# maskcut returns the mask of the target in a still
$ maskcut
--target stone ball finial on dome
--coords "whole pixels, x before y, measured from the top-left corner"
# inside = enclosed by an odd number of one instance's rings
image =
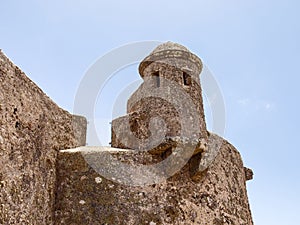
[[[202,71],[203,66],[202,62],[199,57],[194,54],[187,49],[187,48],[180,44],[169,41],[159,45],[140,63],[139,68],[139,72],[142,77],[144,77],[144,70],[151,64],[155,62],[164,63],[176,66],[181,65],[186,64],[186,68],[189,65],[194,65],[190,67],[196,68],[194,72],[198,74]],[[175,61],[179,62],[181,63],[175,63],[177,62]]]

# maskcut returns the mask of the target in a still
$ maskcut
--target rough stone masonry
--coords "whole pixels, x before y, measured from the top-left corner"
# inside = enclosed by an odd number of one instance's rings
[[[31,225],[54,224],[54,207],[56,180],[56,172],[57,154],[59,150],[85,145],[85,136],[86,122],[85,118],[77,116],[73,116],[60,108],[52,101],[16,66],[0,51],[0,166],[0,224],[6,225],[13,224]]]
[[[253,224],[246,189],[246,181],[252,178],[252,171],[244,167],[240,154],[230,143],[218,136],[207,131],[204,116],[199,75],[202,69],[202,63],[200,59],[183,46],[168,42],[157,47],[140,65],[139,70],[144,82],[128,101],[127,115],[112,121],[112,147],[84,147],[86,123],[84,118],[71,115],[57,106],[15,66],[1,53],[0,70],[0,114],[1,118],[0,125],[0,159],[3,166],[0,170],[1,198],[0,224],[187,224],[210,224],[214,225],[229,224],[244,225]],[[149,170],[150,174],[138,173],[140,167],[159,164],[177,153],[184,158],[189,146],[194,147],[183,167],[175,173],[169,173],[167,168],[163,172],[167,179],[157,183],[152,181],[152,174],[159,175],[162,171]],[[184,119],[194,132],[182,132],[184,128],[180,114],[192,113],[176,107],[186,101],[194,106],[193,117]],[[162,91],[170,102],[154,96],[146,97],[145,93],[154,89]],[[119,161],[131,168],[137,168],[135,176],[128,176],[129,172],[119,167]],[[179,93],[172,92],[175,87],[183,88],[186,99],[182,99]],[[145,182],[147,185],[127,185],[138,181]],[[109,165],[104,161],[108,156],[113,159]],[[171,168],[177,164],[177,160],[170,160]],[[163,120],[152,120],[158,116]],[[111,178],[106,174],[116,174]]]
[[[202,68],[202,63],[200,59],[186,48],[176,43],[168,42],[159,46],[142,61],[139,67],[139,72],[144,81],[128,100],[127,107],[127,115],[112,120],[112,148],[106,147],[82,147],[59,152],[56,209],[55,215],[57,224],[90,224],[221,224],[253,224],[246,191],[246,182],[252,171],[244,168],[240,154],[230,143],[218,136],[207,131],[205,122],[200,81],[200,75]],[[188,156],[188,160],[181,169],[173,173],[172,168]],[[164,167],[149,167],[149,165],[157,165],[175,155],[175,160],[170,160],[168,165]],[[185,154],[191,146],[193,146],[191,154]],[[167,178],[161,182],[155,182],[161,177]],[[181,114],[190,116],[182,118]],[[184,133],[184,126],[188,127]],[[130,172],[133,167],[135,173]],[[144,167],[152,169],[143,170]],[[107,166],[106,160],[110,162]]]

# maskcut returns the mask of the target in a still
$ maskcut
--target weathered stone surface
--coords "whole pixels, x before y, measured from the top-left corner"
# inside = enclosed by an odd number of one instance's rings
[[[140,63],[139,70],[140,74],[144,81],[136,91],[132,94],[127,103],[127,115],[113,120],[112,123],[112,147],[135,149],[137,150],[141,148],[150,150],[160,142],[160,137],[173,137],[177,136],[190,138],[207,139],[207,133],[203,105],[202,92],[200,84],[200,75],[202,68],[202,63],[200,59],[183,46],[172,42],[168,42],[158,46],[155,50]]]
[[[144,82],[128,101],[126,116],[115,119],[112,126],[112,146],[120,148],[100,147],[75,147],[85,145],[86,131],[86,121],[83,117],[71,115],[57,106],[46,95],[0,52],[0,162],[2,166],[0,170],[0,224],[130,224],[206,224],[217,225],[224,224],[249,225],[253,224],[246,191],[246,180],[252,179],[253,171],[244,167],[239,153],[231,144],[216,135],[207,132],[204,116],[199,75],[202,68],[201,60],[182,46],[174,43],[165,43],[154,50],[141,64],[139,69]],[[139,99],[154,88],[156,93],[161,92],[170,102],[154,97]],[[166,80],[172,80],[184,90],[184,95]],[[186,113],[192,115],[183,119],[179,116]],[[158,75],[162,80],[150,80]],[[172,169],[183,164],[175,173]],[[195,106],[195,112],[189,108],[191,104]],[[165,123],[160,120],[152,119],[159,116]],[[180,130],[187,130],[184,136]],[[158,167],[152,165],[163,165]]]
[[[27,225],[40,224],[52,224],[53,220],[54,191],[55,187],[56,161],[57,151],[82,145],[85,141],[85,126],[81,126],[86,122],[84,118],[76,117],[73,125],[73,116],[60,108],[52,101],[16,66],[0,51],[0,166],[0,224],[22,224]],[[81,121],[76,127],[76,135],[73,126],[77,121]],[[78,135],[82,138],[77,139]]]
[[[73,130],[75,137],[78,146],[84,146],[86,145],[86,141],[87,125],[87,121],[85,117],[76,115],[72,115],[72,122]]]
[[[252,170],[250,168],[246,168],[245,166],[244,170],[245,168],[245,172],[246,180],[252,180],[253,178],[253,174],[254,174]]]
[[[226,141],[214,135],[214,138],[218,138],[221,144],[221,148],[215,159],[200,181],[194,182],[189,174],[190,172],[191,160],[177,173],[163,183],[144,186],[131,186],[123,185],[108,179],[98,173],[85,161],[85,157],[90,156],[95,159],[108,152],[117,159],[132,165],[139,164],[155,163],[159,161],[158,156],[149,154],[145,152],[100,147],[96,148],[81,147],[76,149],[61,151],[58,156],[56,201],[55,224],[137,224],[202,224],[215,225],[224,224],[247,225],[253,224],[247,198],[246,185],[246,178],[241,157],[237,150]],[[112,164],[110,170],[119,170]]]
[[[121,152],[123,157],[136,158],[131,152],[143,150],[148,152],[156,159],[166,160],[177,154],[179,158],[171,158],[169,162],[171,166],[162,169],[168,179],[163,183],[152,186],[137,187],[133,188],[119,185],[111,195],[115,197],[113,203],[114,207],[104,206],[115,212],[108,218],[103,216],[102,203],[98,204],[98,210],[102,213],[100,217],[88,213],[89,205],[82,207],[90,216],[86,223],[101,222],[109,224],[201,224],[252,224],[252,220],[247,197],[245,181],[252,178],[252,170],[244,169],[240,156],[233,146],[214,134],[210,134],[206,129],[205,119],[202,101],[202,94],[199,75],[202,69],[202,63],[200,59],[183,46],[170,41],[159,46],[142,61],[139,67],[140,74],[144,81],[128,100],[127,105],[127,115],[113,120],[112,125],[112,147],[132,149],[132,151]],[[182,162],[187,163],[175,175],[170,168],[175,167]],[[97,155],[91,155],[95,160],[87,160],[93,165],[96,160],[100,161],[102,152]],[[131,196],[137,196],[139,192],[143,193],[139,203],[135,203]],[[136,180],[130,178],[126,184],[134,183]],[[153,170],[153,174],[159,177],[159,171]],[[149,180],[152,175],[144,176],[145,181]],[[110,181],[103,178],[103,185]],[[101,165],[92,167],[97,170]],[[63,219],[66,214],[59,214]],[[95,172],[89,171],[95,176]],[[86,185],[93,185],[91,182]],[[71,187],[76,190],[76,186]],[[91,203],[96,206],[96,202]]]

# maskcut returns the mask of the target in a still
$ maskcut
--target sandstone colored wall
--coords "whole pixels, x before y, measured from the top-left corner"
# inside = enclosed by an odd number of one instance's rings
[[[86,122],[84,118],[80,117],[75,117],[60,108],[52,101],[16,66],[0,51],[0,166],[0,224],[48,225],[53,223],[54,204],[56,171],[55,167],[56,163],[57,151],[61,149],[66,149],[78,146],[85,145],[85,136]],[[73,129],[73,121],[75,121],[74,125],[77,129]]]
[[[85,145],[86,121],[83,117],[73,116],[60,108],[52,101],[16,66],[0,51],[0,193],[0,224],[44,225],[53,224],[148,224],[152,225],[165,224],[198,224],[219,225],[223,224],[248,225],[253,225],[246,190],[246,180],[252,178],[252,171],[244,168],[241,157],[237,150],[225,140],[217,138],[223,142],[221,150],[209,168],[202,173],[200,168],[210,162],[210,157],[206,158],[205,153],[201,152],[191,158],[187,164],[176,174],[163,183],[139,187],[122,185],[107,179],[96,172],[87,163],[83,157],[89,157],[97,161],[97,157],[102,157],[103,151],[108,151],[117,159],[130,164],[154,164],[168,157],[170,153],[167,148],[165,153],[144,156],[147,152],[107,148],[101,148],[97,151],[89,152],[87,147],[81,147],[74,150],[59,151]],[[112,164],[110,170],[119,169]]]
[[[163,183],[139,187],[128,186],[122,185],[107,179],[96,172],[85,160],[83,156],[96,160],[101,157],[104,151],[109,152],[115,158],[131,164],[139,163],[143,164],[151,162],[151,157],[157,157],[157,155],[145,155],[146,152],[107,148],[89,149],[89,147],[83,147],[59,152],[58,159],[56,209],[56,224],[101,224],[114,225],[118,224],[139,225],[179,224],[186,225],[192,224],[211,225],[221,225],[225,224],[238,225],[253,225],[249,207],[246,188],[246,176],[241,157],[237,150],[227,142],[218,138],[223,143],[221,149],[213,163],[198,182],[194,182],[189,175],[191,161],[179,172]],[[111,165],[110,170],[119,170],[115,166]],[[152,158],[152,162],[157,162],[157,158]],[[147,158],[148,162],[142,161]]]
[[[123,117],[117,118],[112,121],[112,133],[111,146],[116,148],[143,149],[152,149],[148,146],[156,146],[151,142],[156,142],[161,137],[192,137],[207,140],[207,133],[203,106],[202,91],[200,83],[200,75],[203,66],[201,60],[182,45],[170,42],[166,42],[156,47],[139,65],[139,72],[144,81],[127,101],[127,115]],[[152,124],[150,123],[153,118],[160,118],[165,124],[165,130],[162,129],[163,126],[158,122]],[[184,74],[190,78],[188,84],[184,82]],[[185,125],[189,129],[182,129]],[[156,137],[150,137],[155,135],[156,133]]]

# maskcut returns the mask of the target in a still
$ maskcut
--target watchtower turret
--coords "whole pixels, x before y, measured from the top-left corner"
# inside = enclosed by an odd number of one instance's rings
[[[127,107],[127,118],[122,117],[113,121],[112,132],[112,147],[142,148],[146,146],[149,148],[149,141],[140,142],[139,146],[132,144],[127,137],[124,125],[123,126],[119,119],[128,119],[130,126],[130,130],[138,140],[147,140],[151,135],[157,139],[159,135],[163,134],[165,138],[173,138],[178,137],[182,138],[182,122],[189,123],[191,127],[194,126],[191,133],[183,135],[199,139],[207,139],[207,134],[203,106],[202,93],[200,83],[200,75],[203,65],[200,59],[183,46],[172,42],[166,42],[155,48],[139,65],[139,72],[144,81],[128,100]],[[188,118],[183,118],[178,114],[187,112]],[[188,114],[191,107],[194,111],[193,115]],[[159,121],[153,122],[153,118],[160,118],[160,123]],[[164,120],[162,125],[161,120]],[[163,127],[166,130],[162,131]]]

